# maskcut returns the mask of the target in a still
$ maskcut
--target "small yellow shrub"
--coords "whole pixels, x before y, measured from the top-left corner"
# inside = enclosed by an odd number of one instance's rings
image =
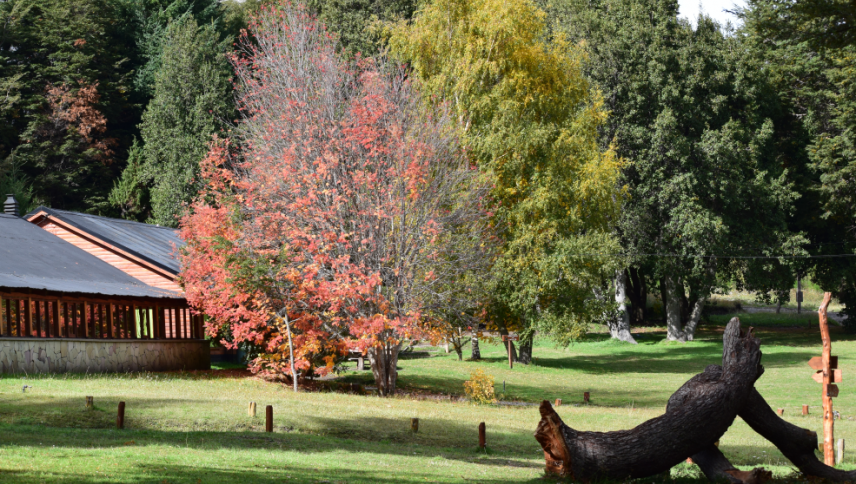
[[[485,373],[483,370],[479,369],[471,373],[470,380],[464,382],[465,393],[474,403],[481,404],[485,404],[496,403],[494,384],[494,376]]]

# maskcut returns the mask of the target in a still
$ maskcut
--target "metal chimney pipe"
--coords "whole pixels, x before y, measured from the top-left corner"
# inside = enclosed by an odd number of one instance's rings
[[[7,198],[4,204],[4,213],[8,215],[13,215],[11,216],[19,217],[19,211],[18,213],[19,208],[18,203],[13,194],[7,194]]]

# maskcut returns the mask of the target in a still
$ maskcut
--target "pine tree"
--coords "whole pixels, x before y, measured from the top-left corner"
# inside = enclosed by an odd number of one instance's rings
[[[206,155],[211,137],[232,116],[232,104],[230,100],[229,68],[224,45],[215,29],[208,25],[199,27],[193,17],[185,16],[171,23],[166,30],[159,70],[155,76],[154,95],[145,112],[140,126],[143,144],[139,166],[130,163],[128,170],[138,171],[138,180],[150,186],[151,208],[150,222],[168,226],[177,226],[177,218],[198,191],[199,162]],[[114,192],[116,201],[121,200],[120,187]],[[127,205],[131,200],[126,198],[123,203]]]
[[[115,42],[117,12],[111,3],[101,0],[12,0],[0,3],[0,85],[3,90],[0,113],[0,175],[14,171],[32,184],[33,196],[38,202],[59,208],[87,211],[98,211],[104,208],[112,179],[118,171],[115,161],[131,140],[123,130],[127,123],[126,113],[131,111],[127,95],[129,75],[121,42]]]

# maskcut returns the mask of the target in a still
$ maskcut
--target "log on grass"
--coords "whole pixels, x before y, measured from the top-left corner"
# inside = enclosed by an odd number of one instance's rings
[[[818,447],[818,440],[816,432],[796,426],[778,416],[758,391],[754,387],[737,413],[752,429],[775,445],[804,475],[821,478],[835,482],[856,482],[856,471],[844,471],[828,466],[817,458],[815,451]],[[711,445],[692,455],[693,461],[712,482],[726,480],[736,484],[741,482],[748,484],[769,478],[769,473],[757,469],[745,472],[737,470],[715,446]],[[697,380],[698,376],[686,382],[670,399],[666,409],[684,404],[687,396],[704,390],[704,385]],[[712,365],[704,371],[714,379],[723,372],[721,367]],[[728,355],[724,354],[723,366]]]
[[[549,402],[543,401],[540,408],[542,418],[534,435],[545,452],[548,473],[583,481],[640,478],[662,473],[689,457],[713,446],[731,425],[754,387],[754,383],[762,375],[760,342],[753,334],[751,328],[745,333],[740,330],[740,321],[734,317],[724,332],[723,367],[712,365],[684,385],[672,397],[665,414],[645,422],[633,429],[613,432],[590,432],[578,431],[564,424]]]

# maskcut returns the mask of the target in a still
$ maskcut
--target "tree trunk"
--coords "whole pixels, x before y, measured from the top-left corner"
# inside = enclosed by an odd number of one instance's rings
[[[459,362],[463,360],[463,335],[460,329],[458,329],[458,333],[455,335],[447,338],[446,343],[448,347],[450,341],[453,348],[458,357]]]
[[[817,458],[815,453],[818,443],[816,432],[798,427],[780,418],[757,390],[753,388],[738,414],[751,428],[775,445],[804,475],[817,477],[837,482],[856,481],[856,471],[842,471],[826,465]],[[711,482],[725,478],[735,482],[740,482],[729,469],[734,469],[730,462],[712,445],[711,447],[691,456]],[[699,391],[701,388],[686,388],[691,391]],[[682,389],[690,386],[689,382]]]
[[[638,326],[643,325],[646,318],[647,292],[644,276],[640,274],[639,269],[631,266],[627,271],[627,276],[630,288],[629,295],[631,303],[631,326]]]
[[[396,344],[382,343],[368,349],[368,354],[373,374],[380,396],[390,396],[395,393],[397,378],[397,362],[401,344]]]
[[[666,293],[666,300],[664,301],[666,317],[667,337],[668,341],[677,341],[686,342],[686,337],[682,330],[681,309],[681,302],[682,296],[679,292],[683,293],[683,288],[679,286],[676,276],[667,276],[665,279]]]
[[[472,330],[471,347],[471,351],[472,349],[471,358],[473,360],[480,360],[481,358],[479,345],[477,329]]]
[[[667,303],[668,299],[667,294],[667,289],[666,279],[662,278],[659,283],[660,295],[662,304],[663,318],[664,324],[667,320]]]
[[[684,332],[688,341],[692,341],[701,317],[703,308],[706,301],[706,297],[700,295],[695,301],[692,306],[689,318],[684,328]]]
[[[752,391],[755,381],[762,375],[760,342],[752,333],[751,329],[746,333],[740,332],[740,321],[735,317],[728,325],[724,333],[723,367],[711,365],[702,373],[694,377],[671,397],[665,414],[645,422],[633,429],[613,432],[582,432],[566,426],[547,401],[542,402],[540,410],[542,418],[534,436],[542,446],[547,463],[547,472],[582,481],[635,479],[662,473],[689,457],[711,447],[728,429]]]
[[[625,342],[637,344],[630,331],[630,312],[626,306],[627,294],[627,277],[624,270],[616,271],[615,284],[615,301],[618,305],[616,317],[608,319],[608,327],[612,338]]]
[[[548,472],[583,481],[606,479],[620,480],[656,475],[690,456],[712,482],[725,480],[737,484],[762,484],[772,476],[760,467],[748,472],[735,469],[714,444],[738,415],[754,430],[774,444],[803,474],[836,482],[856,482],[856,471],[842,471],[826,465],[816,458],[817,433],[794,425],[780,418],[754,387],[754,383],[763,372],[760,362],[760,342],[753,336],[751,328],[747,333],[740,331],[739,318],[733,318],[724,331],[723,366],[711,365],[680,387],[670,398],[664,415],[648,421],[631,430],[605,433],[577,431],[566,426],[546,400],[541,405],[541,419],[535,436],[544,449]]]
[[[519,350],[518,361],[522,364],[528,365],[532,362],[532,358],[533,346],[534,334],[529,336],[522,336],[519,342]]]

